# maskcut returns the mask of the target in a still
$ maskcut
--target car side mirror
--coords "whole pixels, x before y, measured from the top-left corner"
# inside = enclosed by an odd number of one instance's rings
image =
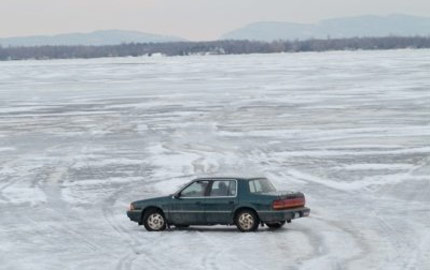
[[[175,199],[179,199],[180,197],[180,193],[176,193],[172,195],[172,198]]]

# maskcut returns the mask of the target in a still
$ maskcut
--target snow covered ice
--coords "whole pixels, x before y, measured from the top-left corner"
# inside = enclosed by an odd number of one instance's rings
[[[430,269],[430,49],[227,56],[208,56],[0,62],[0,264],[2,269],[327,269]],[[198,176],[226,174],[267,176],[281,189],[300,190],[306,194],[312,217],[297,220],[278,231],[271,231],[264,227],[255,233],[239,233],[234,226],[193,227],[189,229],[150,233],[128,220],[124,212],[132,200],[172,193],[182,184]]]

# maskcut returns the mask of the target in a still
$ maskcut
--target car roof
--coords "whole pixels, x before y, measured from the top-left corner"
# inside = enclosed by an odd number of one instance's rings
[[[265,179],[265,177],[254,177],[250,178],[238,177],[222,177],[216,176],[218,177],[206,177],[198,178],[194,179],[194,181],[201,180],[244,180],[246,181],[260,179]]]

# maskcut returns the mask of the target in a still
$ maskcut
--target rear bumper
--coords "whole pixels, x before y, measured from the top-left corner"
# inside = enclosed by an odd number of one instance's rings
[[[141,210],[130,210],[132,211],[127,211],[127,216],[128,216],[130,220],[136,222],[140,224],[141,222],[141,214],[142,214]]]
[[[261,211],[257,211],[258,214],[260,219],[264,222],[272,222],[287,221],[299,218],[306,217],[310,215],[310,209],[306,207],[299,207],[301,208],[296,208],[284,210],[275,210]]]

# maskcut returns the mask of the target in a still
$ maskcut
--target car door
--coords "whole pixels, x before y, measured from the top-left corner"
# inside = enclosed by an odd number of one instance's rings
[[[207,189],[209,185],[209,181],[205,180],[197,180],[199,181],[194,181],[187,186],[181,191],[178,194],[173,200],[170,207],[169,214],[169,221],[174,224],[185,225],[197,225],[206,224],[205,216],[204,211],[204,204],[205,196],[207,193]]]
[[[211,181],[209,188],[208,195],[205,199],[204,204],[206,222],[210,224],[227,224],[232,223],[232,214],[236,204],[237,204],[237,180],[229,180],[215,180]]]

